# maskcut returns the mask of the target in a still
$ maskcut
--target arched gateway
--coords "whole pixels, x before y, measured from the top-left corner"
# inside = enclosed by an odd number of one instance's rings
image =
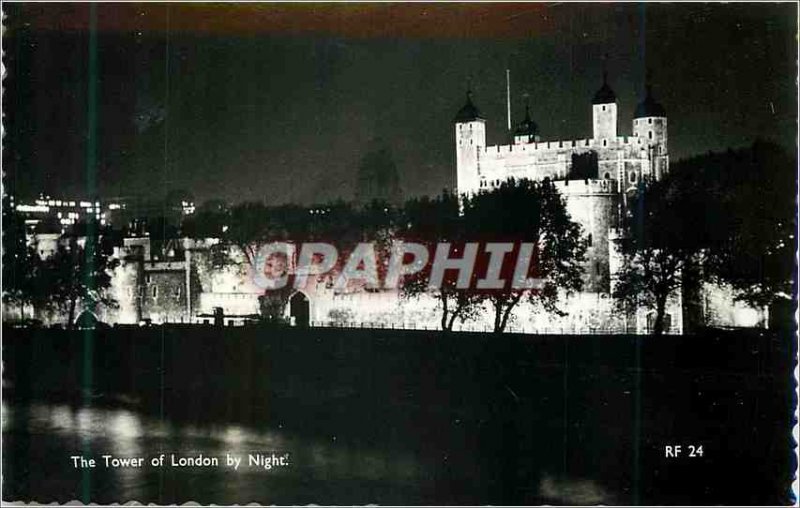
[[[310,307],[309,300],[306,295],[298,291],[289,299],[289,314],[295,326],[307,327],[310,323]]]

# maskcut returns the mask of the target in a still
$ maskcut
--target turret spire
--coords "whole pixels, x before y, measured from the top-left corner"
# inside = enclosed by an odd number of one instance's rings
[[[602,72],[603,82],[601,88],[596,93],[593,99],[593,104],[604,104],[616,102],[616,95],[610,87],[608,83],[607,59],[608,55],[606,54],[602,60]]]
[[[530,97],[528,93],[527,92],[522,96],[524,97],[525,105],[525,118],[526,120],[530,120]]]
[[[477,107],[473,104],[472,97],[472,92],[471,81],[468,77],[467,83],[466,98],[466,104],[460,109],[453,122],[460,123],[469,122],[478,119],[483,119]]]
[[[652,71],[648,68],[646,72],[645,89],[645,96],[641,103],[637,107],[635,111],[634,118],[659,117],[666,117],[665,108],[653,98],[652,91]]]
[[[532,137],[538,135],[538,126],[532,119],[530,113],[530,108],[529,93],[524,93],[525,103],[525,116],[523,121],[518,126],[515,132],[515,136],[526,135]]]

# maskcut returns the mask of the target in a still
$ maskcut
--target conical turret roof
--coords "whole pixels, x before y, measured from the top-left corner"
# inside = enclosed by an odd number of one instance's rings
[[[454,123],[460,123],[469,122],[478,119],[483,119],[479,110],[472,102],[472,94],[471,90],[467,90],[466,104],[459,110],[454,119]]]
[[[526,101],[525,113],[525,117],[523,121],[519,124],[515,130],[515,135],[520,136],[528,135],[529,136],[534,136],[538,134],[538,126],[535,121],[532,120],[530,114],[530,110],[528,102]]]
[[[614,92],[608,84],[607,79],[607,73],[605,70],[603,73],[603,83],[600,89],[596,93],[592,101],[593,104],[603,104],[612,103],[616,102],[616,96]]]
[[[646,91],[646,98],[636,107],[634,118],[657,117],[666,117],[666,113],[665,108],[652,97],[651,86],[647,84]]]

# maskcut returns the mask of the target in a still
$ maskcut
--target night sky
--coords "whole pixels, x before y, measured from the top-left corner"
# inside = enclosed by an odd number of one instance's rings
[[[514,123],[523,119],[524,92],[530,94],[531,111],[545,140],[591,137],[591,97],[600,85],[605,54],[610,83],[618,98],[621,134],[630,135],[630,120],[650,68],[655,98],[668,109],[670,154],[673,160],[704,152],[746,145],[759,137],[774,140],[794,152],[797,129],[796,4],[418,4],[414,5],[96,4],[95,38],[91,37],[90,4],[4,4],[8,23],[3,42],[6,54],[4,167],[7,187],[22,197],[45,191],[57,197],[83,197],[93,189],[105,197],[187,190],[200,202],[209,199],[312,203],[353,196],[357,167],[370,148],[382,144],[390,148],[406,196],[435,193],[455,182],[455,158],[452,123],[470,81],[476,104],[487,118],[489,144],[506,143],[505,68],[511,70]],[[97,137],[88,136],[91,114],[96,113]],[[96,43],[96,65],[91,65],[92,41]],[[89,89],[96,85],[94,108]]]

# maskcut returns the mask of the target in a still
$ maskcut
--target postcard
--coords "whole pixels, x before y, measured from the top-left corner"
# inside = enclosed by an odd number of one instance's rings
[[[797,502],[797,326],[798,8],[796,3],[77,3],[3,2],[2,498],[5,503],[101,503],[309,505],[790,505]]]

